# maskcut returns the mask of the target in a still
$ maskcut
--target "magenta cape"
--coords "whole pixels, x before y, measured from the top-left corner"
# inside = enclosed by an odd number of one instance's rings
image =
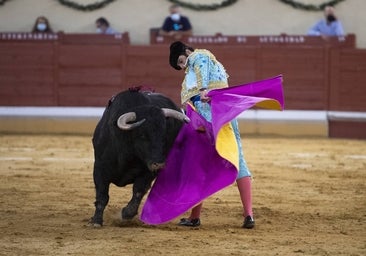
[[[216,146],[220,129],[244,111],[254,106],[272,109],[282,110],[284,105],[282,85],[282,75],[269,79],[248,84],[219,89],[210,91],[212,114],[212,123],[208,122],[202,117],[189,105],[186,114],[191,119],[190,123],[183,126],[167,158],[165,168],[160,171],[152,187],[143,207],[140,219],[147,224],[161,224],[169,221],[179,216],[209,196],[233,183],[237,176],[237,168],[235,164],[224,158]],[[198,127],[205,127],[205,131],[199,131]]]

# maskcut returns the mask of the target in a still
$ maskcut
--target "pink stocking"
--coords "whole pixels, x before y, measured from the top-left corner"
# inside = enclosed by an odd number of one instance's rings
[[[191,213],[189,219],[195,219],[200,218],[201,209],[202,209],[203,204],[202,202],[200,203],[194,207],[192,208]]]
[[[251,182],[251,177],[247,176],[249,177],[244,177],[237,180],[237,184],[239,191],[241,200],[243,205],[244,211],[244,218],[249,215],[253,217],[252,204]]]

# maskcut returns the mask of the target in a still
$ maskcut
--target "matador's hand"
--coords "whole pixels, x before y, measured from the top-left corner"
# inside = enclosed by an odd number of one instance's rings
[[[209,102],[211,100],[210,97],[207,96],[208,91],[206,90],[201,90],[200,93],[200,100],[203,102]]]

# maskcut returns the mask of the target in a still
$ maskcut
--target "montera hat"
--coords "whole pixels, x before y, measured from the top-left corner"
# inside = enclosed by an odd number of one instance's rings
[[[185,55],[186,53],[186,49],[188,49],[188,47],[183,43],[179,41],[175,41],[177,42],[173,42],[170,46],[170,51],[169,62],[171,66],[177,70],[181,70],[181,69],[177,64],[178,59],[180,55]]]

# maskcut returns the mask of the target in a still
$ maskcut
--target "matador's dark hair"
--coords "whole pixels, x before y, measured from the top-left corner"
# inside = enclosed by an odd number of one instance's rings
[[[186,55],[186,49],[188,49],[192,51],[194,51],[195,50],[191,47],[186,45],[180,41],[175,41],[177,42],[173,42],[170,46],[170,51],[169,62],[172,67],[177,70],[181,70],[181,69],[177,64],[178,59],[180,55]]]

